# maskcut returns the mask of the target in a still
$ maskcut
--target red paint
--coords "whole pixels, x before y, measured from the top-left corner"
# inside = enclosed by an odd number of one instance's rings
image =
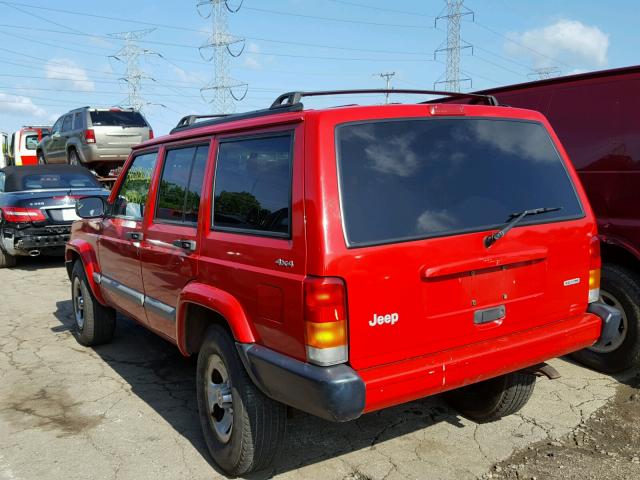
[[[122,171],[126,172],[134,156],[154,148],[160,149],[143,221],[128,225],[121,219],[105,219],[99,223],[99,260],[102,273],[177,309],[175,327],[143,307],[131,306],[103,291],[107,303],[124,310],[150,328],[173,340],[185,355],[189,354],[185,345],[188,304],[197,304],[222,315],[237,341],[260,344],[297,359],[306,360],[305,278],[332,277],[345,286],[349,364],[362,375],[367,385],[367,410],[378,409],[512,371],[594,344],[600,333],[600,319],[586,313],[591,240],[596,232],[594,218],[573,167],[567,166],[586,214],[582,219],[517,228],[488,252],[482,243],[487,231],[348,250],[344,238],[337,180],[334,131],[337,124],[358,120],[432,116],[432,105],[392,105],[368,107],[347,107],[289,113],[206,126],[151,140],[136,148]],[[272,132],[294,132],[291,239],[273,238],[211,230],[213,180],[217,145],[222,138]],[[200,206],[200,221],[198,229],[153,221],[158,185],[167,144],[203,142],[212,142]],[[538,121],[551,130],[545,118],[536,112],[500,107],[466,105],[462,108],[435,110],[481,117],[503,117]],[[469,320],[472,297],[479,307],[505,303],[509,320],[477,326]],[[70,248],[83,238],[95,250],[96,241],[86,222],[75,222]],[[182,237],[196,240],[197,248],[191,252],[170,250],[167,243]],[[371,314],[396,314],[397,322],[370,327]],[[129,230],[141,230],[145,238],[136,245],[124,237]],[[563,281],[578,276],[584,280],[571,288],[563,288]],[[115,201],[124,175],[119,176],[109,201]],[[568,157],[552,131],[552,138],[566,164]],[[275,261],[280,258],[293,263],[285,268]]]
[[[87,222],[75,222],[72,225],[73,238],[66,244],[65,261],[69,262],[74,261],[76,257],[79,257],[83,264],[88,283],[94,295],[101,304],[106,305],[106,302],[99,287],[96,283],[93,277],[94,272],[100,272],[99,266],[96,255],[96,236],[94,232],[94,228]]]

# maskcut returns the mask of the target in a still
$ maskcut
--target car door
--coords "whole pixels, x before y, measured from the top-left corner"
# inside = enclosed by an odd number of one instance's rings
[[[119,184],[117,192],[111,196],[107,215],[102,221],[101,233],[98,242],[98,253],[101,272],[101,290],[109,302],[140,321],[147,321],[144,309],[144,292],[140,262],[140,246],[143,239],[143,223],[158,154],[156,150],[136,154]]]
[[[61,154],[62,149],[61,146],[61,134],[63,119],[66,117],[60,117],[55,123],[51,130],[51,134],[45,138],[44,147],[45,159],[47,163],[61,163],[65,160]]]
[[[175,339],[175,320],[178,295],[186,284],[197,276],[199,250],[198,233],[198,223],[203,183],[209,155],[209,139],[166,147],[154,205],[154,211],[144,230],[144,239],[141,244],[141,256],[142,274],[145,292],[145,309],[150,327],[170,338]]]

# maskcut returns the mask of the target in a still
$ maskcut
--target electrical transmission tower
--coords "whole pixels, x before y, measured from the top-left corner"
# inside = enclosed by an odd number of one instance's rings
[[[532,69],[532,72],[528,74],[528,77],[533,79],[540,80],[547,79],[559,76],[561,74],[561,70],[557,67],[550,66],[552,67],[544,67]]]
[[[461,71],[460,67],[461,59],[461,50],[471,48],[473,53],[473,46],[461,40],[460,34],[462,17],[469,15],[474,19],[474,12],[463,5],[465,0],[445,0],[447,5],[446,7],[447,15],[440,15],[435,19],[434,26],[437,27],[438,20],[446,19],[447,23],[447,34],[446,47],[442,46],[434,51],[434,61],[439,53],[446,53],[446,67],[445,80],[435,82],[434,86],[440,84],[445,84],[445,90],[456,92],[460,92],[462,82],[471,82],[471,79],[467,77],[461,77]]]
[[[140,66],[140,56],[159,55],[159,54],[148,49],[140,47],[136,42],[156,29],[148,29],[108,34],[110,36],[124,41],[124,46],[115,54],[108,57],[124,63],[125,67],[124,77],[120,79],[127,83],[128,95],[127,99],[124,103],[138,110],[142,110],[151,103],[146,101],[142,98],[141,92],[142,80],[145,79],[153,80],[153,78],[145,74]]]
[[[248,84],[234,80],[230,74],[230,57],[238,57],[243,53],[245,43],[244,39],[233,35],[228,32],[228,14],[238,12],[242,5],[242,0],[238,4],[237,8],[233,9],[229,6],[228,0],[196,0],[196,6],[199,14],[204,18],[211,18],[212,32],[206,43],[200,47],[200,54],[205,61],[213,62],[215,72],[213,80],[201,88],[201,94],[204,100],[213,104],[216,113],[232,113],[235,109],[235,102],[245,98],[248,88]]]
[[[391,78],[395,76],[397,72],[385,72],[387,73],[382,73],[374,74],[374,76],[377,76],[386,80],[386,89],[390,91],[391,82]],[[389,103],[389,92],[385,93],[385,104]]]

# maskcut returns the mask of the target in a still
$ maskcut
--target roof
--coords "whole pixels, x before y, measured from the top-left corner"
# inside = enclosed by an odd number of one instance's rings
[[[5,173],[5,192],[19,191],[23,189],[23,179],[30,175],[34,175],[72,173],[81,174],[94,177],[86,168],[78,166],[66,165],[35,165],[31,166],[8,166],[0,170]]]
[[[547,85],[552,85],[592,79],[619,76],[631,74],[640,74],[640,65],[612,69],[595,71],[540,80],[533,81],[487,89],[475,92],[477,94],[493,94],[505,91],[509,91]]]

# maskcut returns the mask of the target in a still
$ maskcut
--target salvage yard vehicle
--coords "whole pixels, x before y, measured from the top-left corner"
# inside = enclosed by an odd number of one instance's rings
[[[108,342],[113,336],[117,309],[176,345],[185,356],[197,355],[197,400],[204,438],[214,460],[227,474],[238,475],[269,466],[285,437],[286,405],[332,421],[347,421],[377,410],[443,392],[463,415],[483,423],[517,412],[531,397],[537,373],[554,376],[544,361],[590,346],[606,344],[620,325],[619,311],[598,301],[600,260],[595,221],[577,176],[546,119],[538,112],[500,107],[492,96],[412,90],[361,90],[328,92],[290,92],[279,97],[268,109],[216,118],[185,116],[169,135],[136,146],[106,203],[102,197],[79,198],[76,213],[85,220],[74,223],[66,254],[78,340],[86,346]],[[302,97],[359,93],[412,94],[472,98],[477,105],[401,104],[304,110]]]
[[[9,137],[7,133],[0,131],[0,168],[3,168],[9,165],[10,162],[8,146],[8,139]]]
[[[83,107],[71,111],[60,117],[53,126],[51,134],[43,139],[37,146],[37,156],[39,164],[52,164],[67,163],[71,165],[80,165],[96,171],[100,176],[107,177],[112,170],[121,166],[127,159],[134,145],[153,138],[153,132],[147,121],[140,112],[130,108],[101,108]]]
[[[9,154],[11,158],[11,164],[16,166],[27,165],[33,165],[37,164],[36,150],[38,142],[50,133],[50,126],[33,125],[31,126],[24,126],[12,134],[9,146]]]
[[[108,196],[108,191],[103,189],[90,172],[80,167],[62,166],[29,166],[21,167],[11,166],[0,170],[0,268],[16,266],[16,256],[63,255],[65,242],[69,239],[72,221],[78,219],[75,212],[75,200],[80,196],[89,195]]]
[[[578,352],[573,356],[586,365],[608,373],[618,372],[640,364],[640,121],[635,113],[640,105],[637,92],[640,87],[640,66],[600,71],[502,87],[482,92],[496,96],[500,102],[516,107],[540,111],[547,117],[558,135],[580,177],[597,219],[603,259],[601,300],[622,311],[622,322],[618,334],[610,343]]]

